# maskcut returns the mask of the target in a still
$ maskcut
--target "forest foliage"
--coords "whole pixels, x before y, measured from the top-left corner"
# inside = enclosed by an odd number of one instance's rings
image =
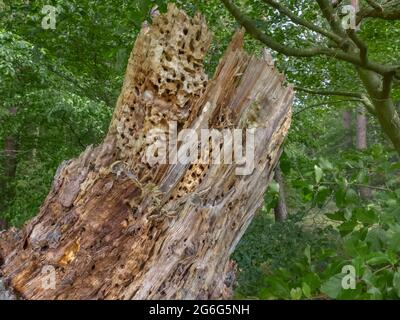
[[[360,99],[335,95],[320,95],[299,91],[295,100],[292,125],[280,160],[289,215],[285,222],[275,224],[272,213],[279,196],[279,184],[272,182],[265,197],[264,205],[234,252],[233,259],[237,262],[239,273],[235,297],[240,298],[281,299],[400,299],[400,158],[374,114],[368,114],[367,149],[359,150],[355,148],[357,112],[365,106]],[[64,160],[76,157],[89,145],[98,143],[104,137],[122,82],[127,61],[136,36],[145,20],[151,21],[151,10],[156,5],[165,12],[167,1],[133,0],[98,1],[90,0],[49,1],[3,0],[0,4],[0,147],[12,140],[15,151],[15,171],[10,173],[10,153],[0,149],[0,217],[13,226],[19,226],[35,215],[47,194],[57,167]],[[320,88],[367,93],[353,66],[346,62],[319,56],[305,58],[292,57],[272,51],[278,68],[286,74],[288,82],[304,88]],[[300,28],[267,4],[271,1],[251,0],[237,0],[236,4],[241,11],[253,19],[258,29],[265,30],[276,40],[292,47],[311,46],[321,40],[304,28]],[[174,1],[191,15],[200,10],[215,35],[206,62],[206,71],[211,76],[234,31],[240,25],[219,0]],[[367,19],[358,32],[360,38],[368,44],[368,55],[374,60],[386,65],[400,62],[400,20]],[[286,0],[281,2],[305,19],[322,27],[326,24],[314,1]],[[42,29],[43,6],[50,3],[57,8],[56,29]],[[266,45],[246,34],[246,49],[258,56]],[[355,289],[343,288],[343,278],[347,275],[346,266],[353,266],[355,274]],[[395,80],[389,94],[399,112],[400,86]],[[350,128],[343,128],[342,112],[349,112],[352,118]],[[370,190],[365,197],[364,189]]]

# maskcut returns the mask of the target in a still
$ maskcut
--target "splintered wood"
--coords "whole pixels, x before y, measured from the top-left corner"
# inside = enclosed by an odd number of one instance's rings
[[[12,228],[0,234],[0,253],[1,275],[6,286],[22,299],[191,299],[230,298],[235,281],[235,265],[229,258],[263,200],[263,195],[272,176],[281,151],[281,146],[290,125],[293,88],[284,84],[284,80],[271,63],[248,55],[242,50],[243,30],[238,31],[220,62],[213,78],[209,82],[203,68],[203,60],[211,40],[205,21],[199,14],[191,18],[171,4],[166,14],[158,16],[150,27],[145,27],[138,36],[128,64],[125,80],[108,133],[102,144],[96,147],[89,146],[78,158],[62,163],[57,171],[52,187],[38,214],[20,230]],[[254,169],[247,175],[236,175],[237,164],[189,164],[175,163],[150,165],[144,161],[149,132],[156,127],[168,133],[170,121],[176,121],[178,130],[211,128],[219,130],[237,128],[242,129],[255,128]],[[47,284],[51,279],[56,283],[53,287]]]

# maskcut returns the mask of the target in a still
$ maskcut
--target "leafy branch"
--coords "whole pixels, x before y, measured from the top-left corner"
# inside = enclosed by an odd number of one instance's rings
[[[367,94],[313,90],[308,89],[308,93],[323,95],[340,95],[360,99],[368,111],[376,117],[380,124],[382,129],[391,141],[396,151],[400,154],[400,118],[394,106],[391,96],[393,83],[400,78],[400,66],[380,63],[372,60],[368,57],[368,45],[357,35],[355,30],[346,30],[343,26],[337,11],[341,3],[340,1],[333,4],[331,0],[316,0],[320,13],[325,19],[330,30],[318,26],[297,15],[286,6],[274,0],[263,0],[269,7],[276,9],[283,15],[299,26],[304,27],[313,32],[320,34],[337,44],[336,48],[325,44],[310,47],[306,46],[295,47],[286,45],[276,40],[271,36],[259,29],[257,22],[241,11],[232,0],[221,0],[227,9],[252,37],[260,41],[269,48],[288,57],[299,57],[306,58],[323,56],[352,64],[357,72]],[[357,16],[357,26],[363,18],[374,17],[392,20],[400,18],[400,0],[389,0],[382,4],[369,0],[367,6],[363,6]]]

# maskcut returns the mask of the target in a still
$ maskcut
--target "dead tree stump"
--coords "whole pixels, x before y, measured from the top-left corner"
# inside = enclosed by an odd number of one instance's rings
[[[1,272],[4,284],[22,299],[202,299],[230,297],[235,277],[234,265],[230,260],[230,255],[263,201],[263,195],[272,176],[281,150],[281,146],[290,124],[293,89],[284,85],[284,78],[271,64],[246,54],[242,48],[243,30],[238,31],[220,62],[213,79],[209,81],[203,69],[203,62],[211,37],[203,18],[198,14],[191,18],[171,4],[166,14],[155,17],[152,27],[144,27],[138,37],[129,60],[124,83],[108,133],[102,144],[96,147],[90,146],[77,158],[62,163],[57,171],[52,187],[38,214],[20,230],[12,228],[0,234]],[[151,165],[144,160],[151,142],[149,138],[152,129],[157,128],[166,133],[171,131],[170,121],[175,121],[177,132],[191,128],[198,132],[205,128],[222,130],[255,128],[254,167],[247,175],[237,175],[238,163],[168,163]],[[53,271],[55,287],[47,287],[48,270]]]

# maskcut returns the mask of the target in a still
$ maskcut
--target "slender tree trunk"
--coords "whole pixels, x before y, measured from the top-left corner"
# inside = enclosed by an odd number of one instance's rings
[[[7,227],[8,225],[6,220],[1,218],[0,219],[0,231],[7,229]]]
[[[155,18],[152,26],[143,28],[137,39],[128,64],[124,83],[107,136],[101,145],[95,148],[90,146],[76,159],[64,162],[57,171],[52,188],[38,215],[21,230],[11,229],[0,234],[0,256],[4,262],[0,270],[6,285],[24,299],[204,299],[230,297],[235,279],[235,267],[230,259],[230,255],[262,203],[265,190],[272,176],[281,152],[281,145],[290,125],[293,88],[284,86],[283,76],[265,62],[249,56],[242,49],[244,31],[237,32],[209,83],[201,65],[211,39],[204,20],[199,14],[192,19],[171,4],[167,13]],[[154,164],[144,161],[152,144],[154,129],[174,136],[178,134],[169,124],[176,120],[178,131],[190,128],[198,132],[205,128],[224,129],[243,128],[255,130],[255,146],[251,148],[250,140],[245,139],[251,156],[253,150],[255,168],[243,175],[236,174],[243,166],[237,163],[213,164],[188,164],[173,161],[166,164]],[[55,282],[53,289],[42,284],[47,279],[49,270]]]
[[[279,187],[279,197],[277,205],[274,209],[275,219],[276,222],[282,222],[287,219],[288,214],[287,211],[285,196],[285,190],[284,181],[280,167],[279,162],[275,169],[274,180],[278,183]],[[262,49],[261,54],[262,59],[269,65],[272,66],[274,65],[274,61],[269,49],[265,47]]]
[[[353,145],[353,141],[351,131],[351,122],[352,114],[350,110],[346,110],[342,112],[343,123],[343,127],[345,132],[345,136],[344,143],[346,148],[348,148],[352,146]]]
[[[385,133],[392,143],[396,151],[400,156],[400,117],[391,98],[386,96],[386,93],[382,91],[384,83],[379,75],[371,71],[358,68],[359,76],[368,92],[375,109],[377,119]]]
[[[6,137],[4,151],[5,149],[5,162],[4,167],[5,175],[7,178],[11,178],[15,177],[17,165],[17,144],[16,139],[15,137],[10,135]],[[14,116],[16,113],[16,108],[11,108],[10,113]]]
[[[360,107],[357,111],[357,120],[356,141],[356,148],[359,150],[363,150],[367,148],[367,118],[364,107]]]
[[[367,147],[367,116],[365,110],[365,108],[361,107],[359,107],[357,111],[357,116],[356,145],[356,149],[359,150],[365,150]],[[360,187],[359,190],[360,194],[363,199],[369,199],[371,196],[371,189],[366,187]]]
[[[37,160],[37,148],[39,145],[40,127],[36,127],[34,130],[34,141],[32,151],[32,160],[35,161]]]
[[[5,138],[4,145],[4,163],[3,165],[4,169],[4,173],[2,178],[0,181],[0,187],[1,191],[0,198],[0,214],[6,210],[8,201],[13,197],[14,191],[10,184],[13,180],[15,178],[17,165],[17,141],[14,135],[9,135]],[[0,230],[6,229],[7,225],[7,221],[0,216]],[[16,106],[9,109],[10,116],[15,117],[17,110]]]
[[[275,180],[279,185],[279,198],[278,203],[274,209],[275,217],[275,221],[278,222],[282,222],[286,220],[288,216],[287,208],[286,203],[285,196],[285,188],[284,181],[281,170],[280,169],[279,164],[278,164],[275,170],[275,174],[274,176]]]

